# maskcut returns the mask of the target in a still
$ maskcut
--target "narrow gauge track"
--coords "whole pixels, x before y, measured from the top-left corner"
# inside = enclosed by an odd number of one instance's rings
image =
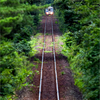
[[[38,100],[59,100],[58,78],[57,78],[57,70],[56,71],[55,42],[54,42],[54,34],[53,34],[53,19],[52,19],[52,16],[47,16],[45,21],[45,27],[44,27],[44,41],[43,42],[44,42],[43,51],[42,51],[42,63],[41,62],[40,87],[39,87],[39,97]],[[53,44],[53,46],[51,47],[46,46],[46,39],[48,41],[48,39],[50,39],[51,38],[51,41],[48,42],[51,42],[51,44]],[[46,36],[46,34],[48,32],[48,27],[51,27],[51,30],[49,30],[49,31],[51,31],[52,34],[50,34],[49,38]],[[53,51],[51,53],[48,53],[48,56],[46,56],[47,55],[47,53],[45,53],[46,50],[48,50],[49,47],[49,50]],[[47,22],[49,20],[47,19],[48,17],[51,17],[51,20],[49,22]],[[48,26],[48,23],[51,24],[51,26],[50,25]]]

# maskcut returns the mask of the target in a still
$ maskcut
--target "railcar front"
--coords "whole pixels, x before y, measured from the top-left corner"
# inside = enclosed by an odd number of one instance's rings
[[[47,7],[49,8],[45,9],[45,14],[48,15],[53,15],[54,14],[53,7]]]
[[[48,7],[48,9],[49,15],[53,15],[54,14],[53,9],[53,7]]]

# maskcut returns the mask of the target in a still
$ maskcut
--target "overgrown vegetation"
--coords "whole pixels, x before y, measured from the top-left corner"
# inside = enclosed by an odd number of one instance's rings
[[[32,74],[33,72],[31,71],[31,67],[33,67],[33,64],[29,64],[31,63],[27,60],[27,56],[26,56],[23,54],[18,54],[18,53],[14,47],[14,43],[10,42],[1,41],[3,42],[0,45],[0,59],[1,57],[0,62],[0,97],[1,95],[0,100],[7,100],[11,98],[11,95],[13,95],[15,91],[22,88],[22,87],[28,85],[26,84],[22,84],[25,83],[26,79],[26,77]]]
[[[31,71],[31,69],[33,66],[28,59],[33,56],[36,52],[35,47],[36,40],[35,40],[34,36],[37,32],[37,26],[38,26],[40,21],[41,13],[46,6],[47,8],[47,4],[43,6],[43,0],[0,0],[0,100],[12,100],[12,95],[15,95],[17,90],[20,89],[24,86],[28,85],[26,82],[26,77],[30,75],[32,75],[36,72]],[[31,40],[31,36],[33,36],[33,37]],[[42,7],[41,5],[42,4]]]
[[[55,12],[59,19],[59,23],[60,27],[64,34],[62,40],[63,38],[64,43],[63,48],[63,54],[67,56],[70,63],[71,69],[73,70],[73,74],[75,81],[75,85],[77,85],[82,93],[83,93],[83,99],[86,100],[99,100],[99,89],[100,91],[99,84],[100,86],[99,82],[100,76],[99,78],[100,66],[99,68],[100,64],[99,62],[100,58],[100,18],[99,10],[100,8],[99,0],[55,0],[54,5],[55,5],[57,9]],[[63,26],[64,28],[61,27]]]

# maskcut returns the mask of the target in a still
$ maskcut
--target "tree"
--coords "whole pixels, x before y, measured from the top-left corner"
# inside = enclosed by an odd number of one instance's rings
[[[65,27],[63,30],[64,34],[63,36],[63,40],[65,44],[63,46],[63,54],[67,56],[69,60],[71,68],[74,74],[75,85],[77,85],[82,93],[83,93],[83,99],[86,100],[99,100],[99,70],[100,72],[99,65],[99,61],[100,57],[99,55],[100,51],[99,47],[100,43],[99,41],[100,35],[100,24],[99,11],[100,7],[99,4],[99,0],[77,0],[55,0],[55,1],[54,5],[58,7],[57,13],[59,17],[58,16],[60,22],[59,23]]]

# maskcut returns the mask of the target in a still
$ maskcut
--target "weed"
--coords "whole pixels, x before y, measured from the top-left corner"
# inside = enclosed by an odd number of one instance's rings
[[[49,33],[45,33],[45,35],[49,35]]]
[[[39,75],[39,71],[35,70],[35,73]]]
[[[38,64],[34,67],[37,68],[38,68]]]
[[[38,47],[36,48],[43,49],[43,47],[42,47]]]
[[[58,57],[61,58],[61,56]]]
[[[51,33],[45,33],[45,35],[51,35]]]
[[[35,93],[35,91],[32,92]]]
[[[40,61],[38,58],[34,57],[34,61]]]
[[[65,68],[68,68],[68,66],[65,66]]]
[[[65,98],[65,96],[62,97]]]
[[[59,65],[60,68],[62,65]]]
[[[53,41],[50,46],[50,47],[54,46],[53,43]]]
[[[53,47],[52,43],[50,46],[51,47]]]
[[[66,73],[63,71],[62,70],[61,75],[64,75]]]
[[[49,62],[45,62],[43,63],[47,63]]]
[[[60,54],[60,51],[56,51],[57,54]],[[60,56],[59,58],[61,58]]]
[[[56,24],[59,22],[55,21],[55,25]]]
[[[46,53],[51,53],[53,51],[43,51]]]
[[[42,33],[38,33],[33,37],[38,37],[42,35]]]

